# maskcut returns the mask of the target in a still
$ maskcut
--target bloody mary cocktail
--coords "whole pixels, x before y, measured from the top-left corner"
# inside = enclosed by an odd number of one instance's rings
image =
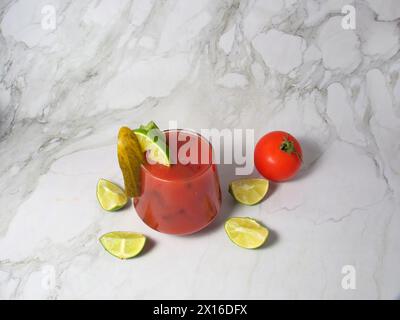
[[[172,234],[188,234],[193,233],[207,226],[216,217],[221,205],[221,194],[216,165],[213,163],[212,146],[206,139],[195,133],[183,130],[171,130],[165,132],[172,164],[168,167],[160,164],[151,164],[146,161],[141,169],[141,195],[134,200],[135,209],[142,220],[150,227],[160,232]]]

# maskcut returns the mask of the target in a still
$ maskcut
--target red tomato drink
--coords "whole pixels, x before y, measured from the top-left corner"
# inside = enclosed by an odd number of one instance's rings
[[[212,157],[212,146],[206,139],[193,132],[181,130],[165,131],[170,154],[171,163],[170,167],[158,164],[151,164],[147,162],[142,166],[141,173],[142,185],[141,196],[134,200],[135,209],[140,217],[148,226],[162,233],[177,234],[188,234],[193,233],[207,226],[216,217],[221,205],[221,194],[217,169]]]

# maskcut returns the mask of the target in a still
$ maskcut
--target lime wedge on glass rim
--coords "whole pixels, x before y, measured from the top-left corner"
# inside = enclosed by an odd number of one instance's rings
[[[121,231],[115,231],[102,235],[99,240],[102,245],[107,252],[116,257],[120,259],[127,259],[132,258],[138,255],[142,250],[144,246],[147,238],[143,235],[138,233]]]
[[[97,184],[96,192],[97,198],[102,208],[107,211],[116,211],[120,209],[125,206],[128,200],[124,190],[117,185],[105,179],[100,179]]]
[[[147,160],[151,163],[158,163],[166,166],[170,166],[169,151],[168,147],[166,143],[165,135],[152,120],[146,125],[142,125],[137,129],[133,130],[138,140],[140,145],[143,152],[147,152]]]
[[[266,241],[268,237],[269,233],[268,229],[260,224],[255,220],[251,218],[243,217],[235,217],[228,219],[225,223],[225,230],[230,240],[237,245],[242,248],[249,249],[254,249],[258,248],[263,245]]]
[[[232,181],[229,186],[229,191],[234,198],[236,200],[241,203],[245,205],[254,205],[260,202],[264,198],[267,193],[269,186],[269,181],[265,179],[253,178],[247,179],[240,179]]]

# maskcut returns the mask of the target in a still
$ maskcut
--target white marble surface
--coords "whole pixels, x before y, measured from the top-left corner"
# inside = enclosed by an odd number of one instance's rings
[[[299,299],[399,298],[400,294],[400,58],[399,45],[400,2],[396,0],[341,1],[337,0],[192,1],[108,0],[79,1],[55,0],[0,0],[0,299],[176,298]],[[267,200],[255,207],[234,206],[225,189],[233,174],[230,167],[220,168],[224,205],[217,221],[205,231],[189,237],[174,237],[154,232],[142,223],[131,206],[118,213],[108,214],[100,209],[94,193],[97,180],[102,177],[122,182],[115,152],[116,132],[121,125],[135,126],[152,119],[164,127],[173,119],[185,128],[252,128],[257,138],[274,128],[287,130],[299,138],[304,148],[304,165],[298,179],[274,186]],[[269,245],[257,251],[241,250],[229,241],[221,225],[228,216],[253,216],[273,230]],[[140,258],[122,262],[107,254],[98,243],[97,236],[112,230],[133,230],[145,233],[153,243]],[[341,8],[349,3],[356,7],[356,30],[343,30]],[[356,271],[356,290],[344,290],[341,286],[343,265],[353,265]],[[42,29],[43,6],[51,4],[56,10],[56,30]]]

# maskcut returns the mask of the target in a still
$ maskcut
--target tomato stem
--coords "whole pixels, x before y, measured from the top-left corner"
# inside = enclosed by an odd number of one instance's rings
[[[287,138],[286,136],[280,146],[280,150],[281,150],[289,154],[294,154],[302,161],[303,161],[301,156],[294,146],[294,142],[287,139],[289,138],[287,135]]]

